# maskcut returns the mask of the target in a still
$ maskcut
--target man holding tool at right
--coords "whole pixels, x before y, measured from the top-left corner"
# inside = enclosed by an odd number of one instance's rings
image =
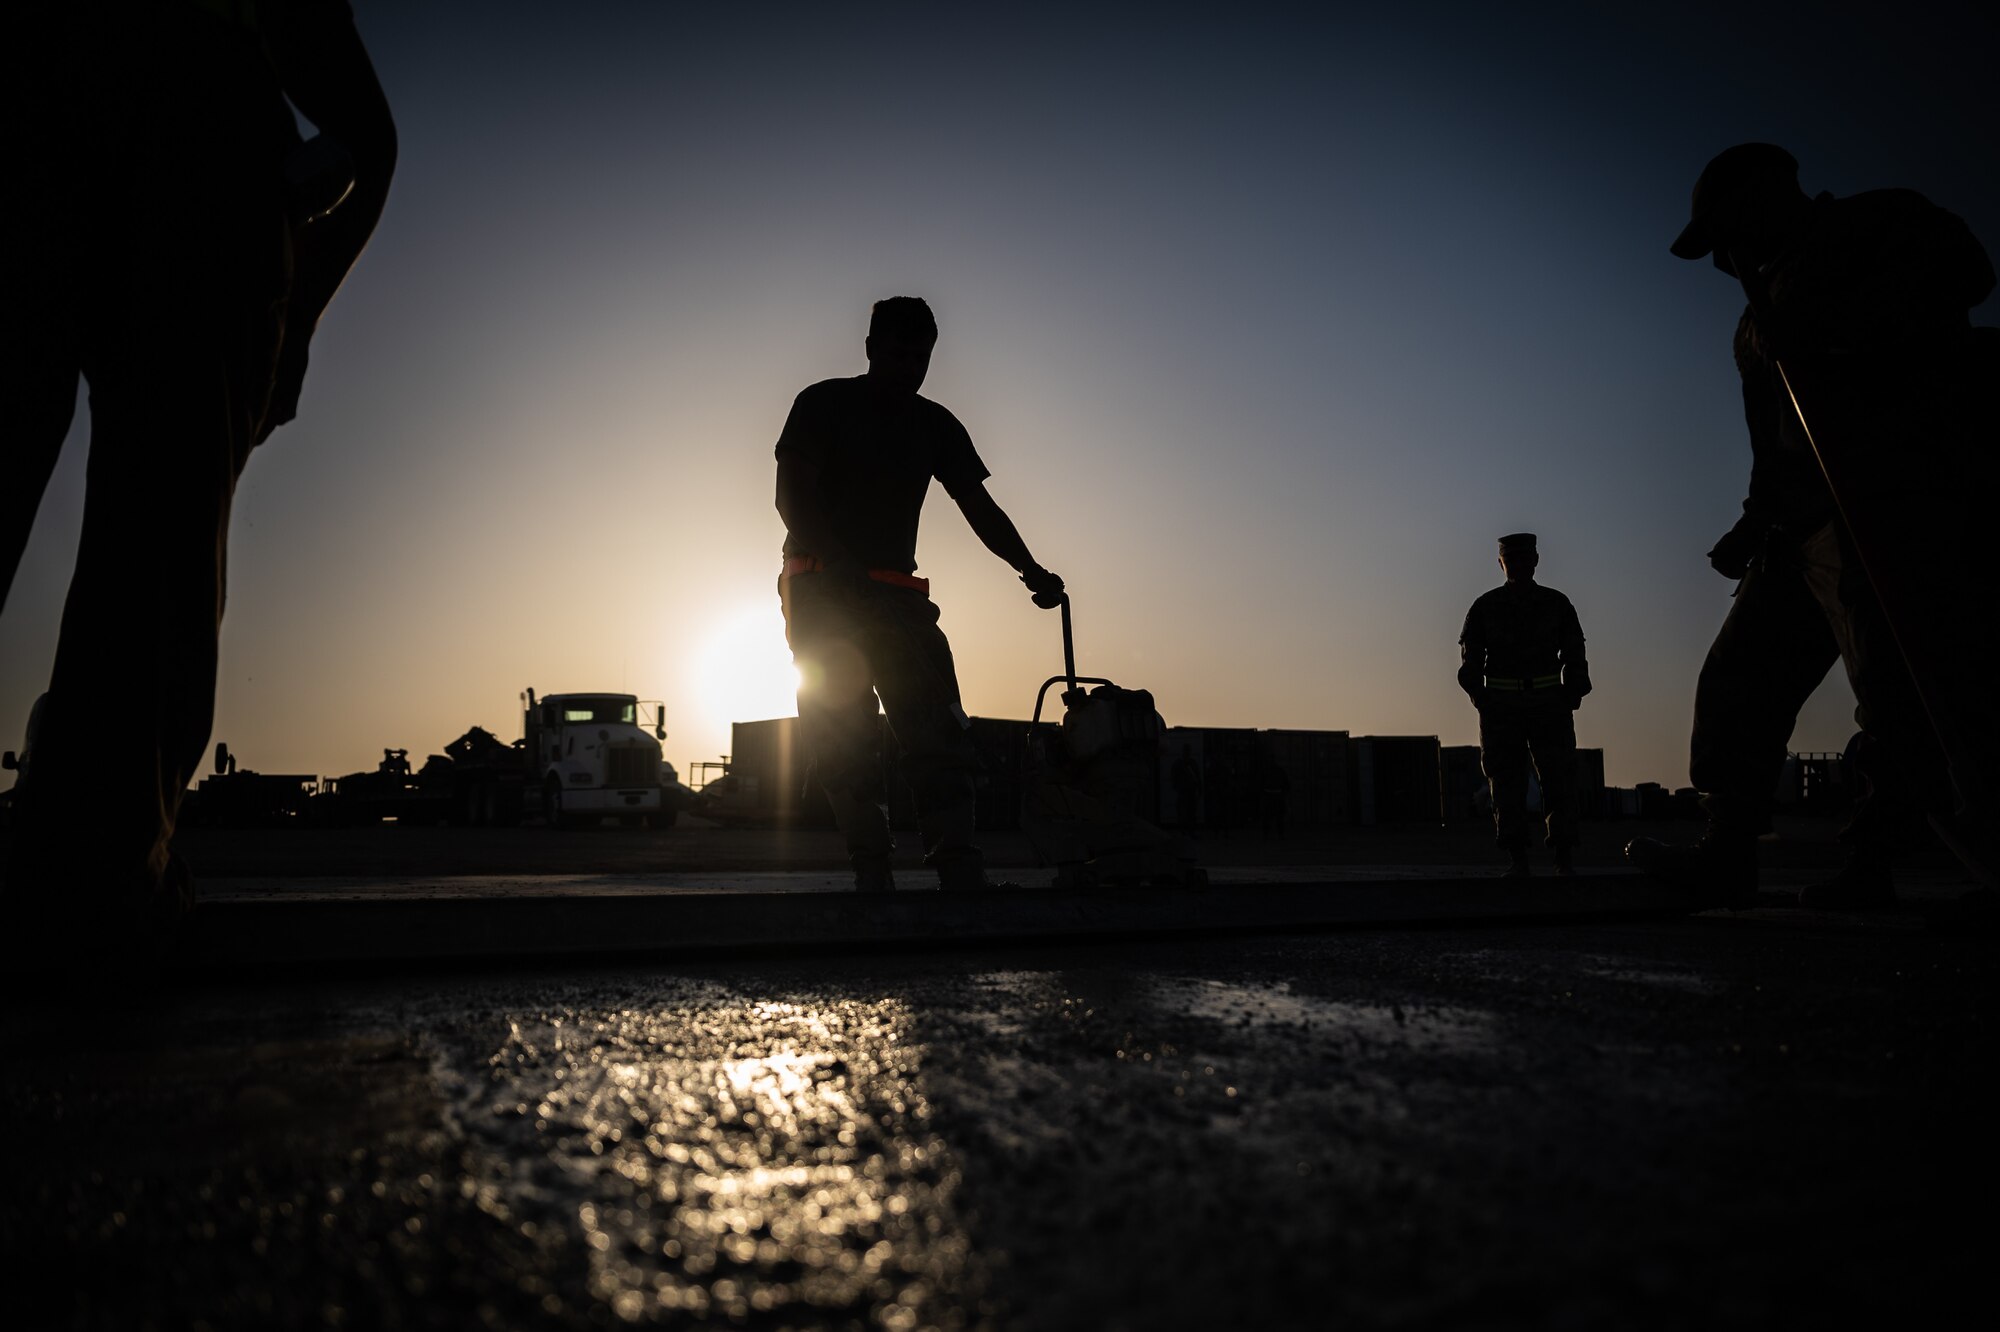
[[[1671,248],[1684,260],[1713,254],[1716,268],[1742,282],[1750,301],[1734,341],[1754,459],[1743,516],[1709,553],[1710,564],[1740,587],[1699,677],[1690,768],[1710,821],[1701,841],[1677,848],[1640,838],[1627,851],[1638,865],[1685,881],[1704,905],[1747,905],[1757,890],[1756,838],[1768,828],[1773,794],[1796,715],[1836,659],[1844,662],[1872,753],[1872,791],[1848,828],[1852,859],[1840,875],[1801,894],[1806,905],[1874,905],[1894,898],[1888,860],[1896,801],[1918,801],[1974,871],[1988,876],[1982,776],[1975,765],[1996,743],[1992,698],[1972,672],[1990,668],[1990,630],[1974,586],[1970,531],[1991,488],[1980,402],[1992,357],[1967,315],[1995,285],[1989,258],[1960,220],[1912,191],[1882,190],[1844,198],[1802,192],[1793,156],[1772,144],[1734,146],[1708,163],[1694,188],[1692,219]]]
[[[893,891],[877,699],[901,751],[901,765],[916,801],[926,859],[945,890],[984,887],[983,859],[974,842],[974,777],[979,765],[969,738],[950,649],[925,579],[916,577],[916,541],[922,504],[934,478],[942,484],[985,546],[1014,569],[1043,608],[1062,605],[1063,580],[1035,562],[1015,526],[986,489],[987,470],[964,427],[945,407],[919,395],[937,341],[937,326],[929,304],[916,297],[892,297],[875,303],[865,344],[869,369],[861,376],[823,381],[800,392],[777,444],[776,504],[787,530],[779,589],[799,678],[799,719],[813,767],[846,840],[858,891]]]

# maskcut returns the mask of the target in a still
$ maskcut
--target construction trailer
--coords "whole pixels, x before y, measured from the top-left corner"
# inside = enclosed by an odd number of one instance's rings
[[[1858,791],[1855,764],[1848,754],[1835,752],[1789,753],[1783,765],[1775,797],[1777,805],[1791,813],[1826,816],[1842,815],[1852,803]]]
[[[1443,816],[1446,822],[1490,818],[1491,804],[1478,745],[1441,746],[1439,752]]]
[[[728,826],[831,828],[832,810],[818,784],[811,780],[807,756],[796,716],[733,723],[730,753],[720,765],[721,775],[705,781],[693,795],[693,811]],[[983,832],[1018,828],[1021,793],[1021,771],[1027,746],[1028,722],[970,717],[969,734],[982,765],[976,777],[977,825]],[[895,760],[896,744],[884,721],[879,722],[890,823],[899,830],[916,827],[915,802]],[[706,763],[698,766],[711,771],[719,765]]]
[[[1443,816],[1439,747],[1435,737],[1353,737],[1343,731],[1172,726],[1161,734],[1156,776],[1158,820],[1171,827],[1179,822],[1173,769],[1185,750],[1200,772],[1196,822],[1204,828],[1251,832],[1284,828],[1439,822]],[[807,757],[795,717],[735,723],[723,775],[704,783],[696,797],[695,811],[726,825],[831,827],[831,813],[823,794],[809,778]],[[978,782],[978,824],[983,831],[1017,827],[1029,723],[1011,719],[971,718],[970,735],[983,763]],[[895,743],[884,722],[881,740],[891,821],[898,828],[914,827],[914,803],[894,761]]]
[[[1354,736],[1348,746],[1354,822],[1361,826],[1424,824],[1436,825],[1443,821],[1442,785],[1439,742],[1437,736]]]

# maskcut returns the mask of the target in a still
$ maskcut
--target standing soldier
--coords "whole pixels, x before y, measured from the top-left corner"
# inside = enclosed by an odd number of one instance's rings
[[[927,863],[947,890],[983,886],[983,861],[973,841],[975,752],[968,737],[951,652],[915,557],[920,511],[932,478],[941,482],[984,545],[1018,572],[1040,606],[1059,605],[1064,580],[1035,563],[1014,525],[984,487],[989,474],[963,426],[946,408],[919,395],[938,335],[933,313],[921,298],[894,297],[875,303],[866,344],[867,374],[813,384],[798,395],[777,446],[777,507],[787,528],[779,590],[800,681],[799,714],[814,771],[844,832],[859,891],[893,890],[877,699],[899,746],[902,768],[916,799]]]
[[[1738,588],[1700,673],[1694,703],[1690,772],[1709,819],[1702,839],[1680,847],[1637,838],[1627,855],[1642,867],[1683,881],[1701,905],[1746,905],[1757,892],[1756,838],[1769,827],[1773,795],[1798,713],[1835,661],[1843,661],[1867,740],[1867,788],[1845,834],[1852,860],[1839,875],[1802,893],[1804,905],[1867,906],[1893,899],[1889,854],[1903,806],[1949,810],[1952,784],[1920,683],[1949,706],[1977,752],[1993,738],[1990,627],[1978,541],[1991,500],[1991,458],[1984,456],[1993,335],[1975,333],[1967,312],[1990,294],[1996,278],[1988,256],[1960,219],[1911,190],[1879,190],[1843,198],[1802,192],[1793,155],[1772,144],[1748,143],[1725,150],[1706,166],[1693,189],[1692,218],[1670,249],[1680,259],[1704,258],[1762,295],[1740,320],[1734,342],[1753,462],[1742,516],[1708,554],[1710,564]],[[1894,624],[1870,581],[1886,579],[1896,595]],[[1835,495],[1822,468],[1828,461],[1846,476],[1845,494]],[[1919,682],[1904,657],[1914,648],[1931,678]]]
[[[1576,746],[1572,713],[1591,690],[1581,627],[1569,598],[1534,581],[1538,558],[1535,534],[1518,533],[1500,537],[1498,560],[1507,582],[1477,599],[1468,612],[1460,639],[1462,660],[1457,679],[1479,712],[1482,768],[1489,782],[1497,842],[1510,856],[1507,877],[1528,876],[1527,766],[1531,756],[1542,787],[1546,811],[1546,840],[1560,874],[1573,874],[1572,849],[1576,840]]]

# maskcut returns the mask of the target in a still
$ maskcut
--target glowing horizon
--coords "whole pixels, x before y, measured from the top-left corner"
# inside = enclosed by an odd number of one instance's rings
[[[1064,15],[1057,49],[1038,10],[950,18],[782,10],[777,17],[527,7],[475,25],[366,0],[355,6],[403,133],[401,169],[377,238],[322,324],[299,417],[253,457],[237,494],[215,738],[260,772],[372,769],[385,745],[430,754],[474,724],[513,739],[519,691],[619,691],[664,700],[675,765],[727,753],[732,710],[774,711],[791,676],[778,619],[771,449],[794,393],[813,380],[860,372],[868,303],[896,292],[927,296],[942,324],[928,395],[959,414],[994,473],[992,491],[1076,597],[1079,667],[1153,692],[1168,723],[1476,738],[1476,719],[1452,680],[1465,608],[1497,580],[1493,539],[1512,529],[1541,533],[1544,578],[1578,605],[1599,687],[1578,716],[1579,744],[1606,750],[1608,780],[1682,785],[1694,678],[1731,594],[1701,554],[1734,521],[1750,462],[1728,344],[1742,296],[1710,269],[1670,258],[1695,172],[1717,148],[1752,137],[1786,143],[1815,191],[1910,185],[1962,215],[1988,246],[2000,245],[2000,188],[1964,141],[1979,81],[1913,73],[1982,49],[1967,40],[1917,58],[1914,35],[1829,16],[1782,69],[1638,14],[1326,16]],[[919,544],[973,715],[1022,718],[1061,658],[1058,630],[934,489]],[[50,661],[81,508],[82,430],[74,430],[0,626],[0,745],[14,749]],[[1840,749],[1853,726],[1837,669],[1801,718],[1794,749]],[[1856,78],[1900,90],[1862,107],[1839,93]],[[1742,16],[1747,50],[1785,25]]]

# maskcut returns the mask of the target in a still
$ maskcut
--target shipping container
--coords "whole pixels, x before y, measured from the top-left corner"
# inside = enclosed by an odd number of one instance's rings
[[[1446,822],[1490,818],[1490,803],[1478,745],[1441,746],[1439,753],[1443,811]]]
[[[1432,736],[1369,736],[1350,739],[1350,781],[1357,822],[1367,826],[1394,824],[1441,824],[1443,809],[1438,737]]]

